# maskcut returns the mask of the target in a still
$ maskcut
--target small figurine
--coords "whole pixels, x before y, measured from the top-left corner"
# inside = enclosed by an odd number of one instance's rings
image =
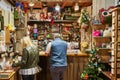
[[[44,13],[42,11],[40,14],[40,20],[44,20],[45,18]]]
[[[111,28],[110,27],[106,27],[106,28],[103,32],[103,36],[106,37],[110,37],[112,35],[111,32]]]

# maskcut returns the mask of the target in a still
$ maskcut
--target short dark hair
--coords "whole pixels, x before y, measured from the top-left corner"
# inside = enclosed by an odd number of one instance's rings
[[[61,38],[61,34],[59,33],[54,33],[53,36],[55,38]]]

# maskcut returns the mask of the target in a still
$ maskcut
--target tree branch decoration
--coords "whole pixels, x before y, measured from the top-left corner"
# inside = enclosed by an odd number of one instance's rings
[[[94,80],[103,80],[100,76],[100,72],[101,74],[102,70],[104,67],[101,63],[100,65],[101,60],[97,53],[98,51],[98,49],[96,47],[94,48],[90,51],[90,56],[89,56],[87,65],[84,71],[82,72],[81,77],[81,78],[85,79]]]
[[[84,8],[83,10],[82,8],[80,16],[78,20],[79,25],[80,23],[81,28],[88,28],[90,19],[89,17],[88,10],[87,12]]]

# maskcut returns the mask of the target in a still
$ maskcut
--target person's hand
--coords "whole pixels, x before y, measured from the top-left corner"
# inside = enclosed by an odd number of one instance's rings
[[[45,56],[49,56],[49,54],[47,53],[45,53]]]
[[[12,69],[12,65],[11,64],[7,64],[9,65],[6,65],[4,69],[8,70]]]

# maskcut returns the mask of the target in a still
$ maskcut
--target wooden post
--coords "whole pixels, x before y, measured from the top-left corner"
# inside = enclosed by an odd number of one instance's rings
[[[16,30],[16,46],[15,51],[22,52],[22,49],[20,41],[23,37],[27,35],[27,30],[25,26],[26,21],[24,16],[22,12],[19,12],[19,19],[15,20],[15,25],[17,29]]]

